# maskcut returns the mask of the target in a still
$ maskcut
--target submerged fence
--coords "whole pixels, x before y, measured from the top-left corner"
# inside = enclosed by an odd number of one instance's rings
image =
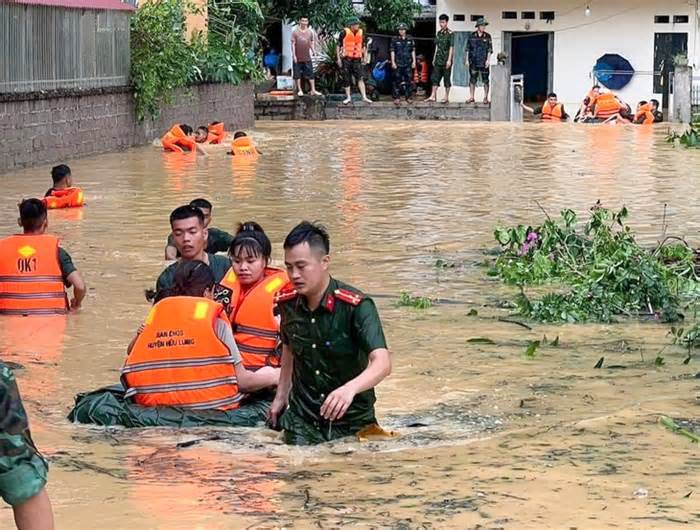
[[[694,76],[692,82],[691,102],[693,114],[696,115],[700,115],[700,76]]]
[[[111,86],[126,86],[129,81],[130,53],[129,42],[129,11],[109,11],[14,4],[2,2],[0,6],[0,93],[37,91],[64,88],[93,88]]]

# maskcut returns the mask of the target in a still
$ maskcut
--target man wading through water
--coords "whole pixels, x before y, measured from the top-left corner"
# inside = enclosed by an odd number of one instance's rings
[[[308,222],[302,222],[290,232],[284,243],[286,268],[291,282],[275,296],[282,320],[280,329],[283,346],[280,380],[270,411],[271,426],[283,428],[285,443],[301,445],[314,444],[356,434],[366,427],[376,425],[374,387],[391,373],[391,362],[378,313],[373,301],[358,290],[331,277],[328,270],[330,262],[328,233],[322,227]]]

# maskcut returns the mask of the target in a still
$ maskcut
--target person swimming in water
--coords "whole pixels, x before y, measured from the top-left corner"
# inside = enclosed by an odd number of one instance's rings
[[[229,154],[235,156],[249,156],[256,157],[262,154],[253,143],[250,137],[244,131],[238,131],[234,133],[234,137]]]

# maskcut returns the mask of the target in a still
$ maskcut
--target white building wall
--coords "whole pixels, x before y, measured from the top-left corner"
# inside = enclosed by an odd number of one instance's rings
[[[471,15],[484,15],[490,23],[486,30],[492,35],[494,50],[492,62],[496,62],[496,54],[503,50],[503,32],[508,31],[554,31],[553,89],[569,107],[569,112],[576,107],[592,84],[591,72],[597,59],[605,53],[617,53],[628,59],[637,73],[626,87],[618,92],[621,98],[633,104],[637,101],[650,98],[653,87],[654,32],[687,32],[690,65],[700,63],[700,43],[698,39],[698,2],[694,0],[569,0],[437,0],[437,14],[445,13],[450,16],[450,26],[453,31],[474,31]],[[654,24],[655,15],[684,15],[690,16],[688,24]],[[468,95],[465,87],[453,87],[450,100],[461,101]],[[539,11],[555,11],[555,20],[551,23],[539,19]],[[518,11],[518,20],[502,20],[502,11]],[[536,20],[521,20],[521,11],[536,11]],[[465,14],[465,22],[454,22],[454,14]],[[590,7],[590,16],[585,15],[586,4]],[[477,89],[477,100],[482,93]]]

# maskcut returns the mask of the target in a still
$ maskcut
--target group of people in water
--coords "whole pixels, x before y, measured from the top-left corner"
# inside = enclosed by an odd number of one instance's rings
[[[641,124],[648,125],[663,121],[663,115],[660,109],[659,101],[655,99],[639,101],[633,112],[631,106],[623,101],[611,91],[602,91],[600,85],[594,85],[584,98],[572,121],[580,123],[596,123]],[[544,121],[569,121],[570,115],[565,112],[563,103],[559,102],[556,93],[548,93],[547,99],[542,106],[534,108],[521,103],[523,109],[534,114]]]
[[[166,258],[175,260],[158,277],[155,288],[146,294],[154,303],[130,344],[120,374],[126,400],[136,407],[172,407],[185,410],[232,411],[252,402],[269,402],[268,426],[283,431],[286,444],[313,444],[366,432],[383,432],[376,424],[374,387],[391,373],[391,359],[376,306],[368,295],[330,276],[330,238],[324,227],[304,220],[288,233],[283,245],[285,270],[271,266],[272,244],[262,227],[254,221],[242,222],[234,235],[210,226],[212,203],[200,198],[174,209],[170,215],[171,233],[165,248]],[[63,207],[81,207],[84,203],[82,190],[74,186],[69,166],[62,165],[52,168],[53,185],[43,199],[27,198],[19,204],[19,222],[23,232],[0,239],[0,314],[27,317],[68,314],[81,308],[86,292],[85,283],[56,236],[48,234],[50,209],[56,207],[52,200],[73,197]],[[14,506],[19,528],[51,528],[51,507],[45,489],[47,465],[33,443],[12,371],[0,362],[0,404],[13,416],[6,421],[16,421],[12,432],[0,430],[0,440],[10,437],[19,459],[0,452],[0,474],[11,471],[19,479],[0,482],[0,494]]]
[[[249,136],[243,131],[235,131],[230,139],[228,134],[224,129],[224,124],[218,120],[206,126],[198,126],[195,130],[189,124],[175,124],[170,129],[160,140],[162,146],[165,151],[178,152],[195,152],[205,155],[209,154],[204,145],[225,145],[226,141],[230,141],[230,150],[228,154],[235,156],[257,157],[261,154]]]

